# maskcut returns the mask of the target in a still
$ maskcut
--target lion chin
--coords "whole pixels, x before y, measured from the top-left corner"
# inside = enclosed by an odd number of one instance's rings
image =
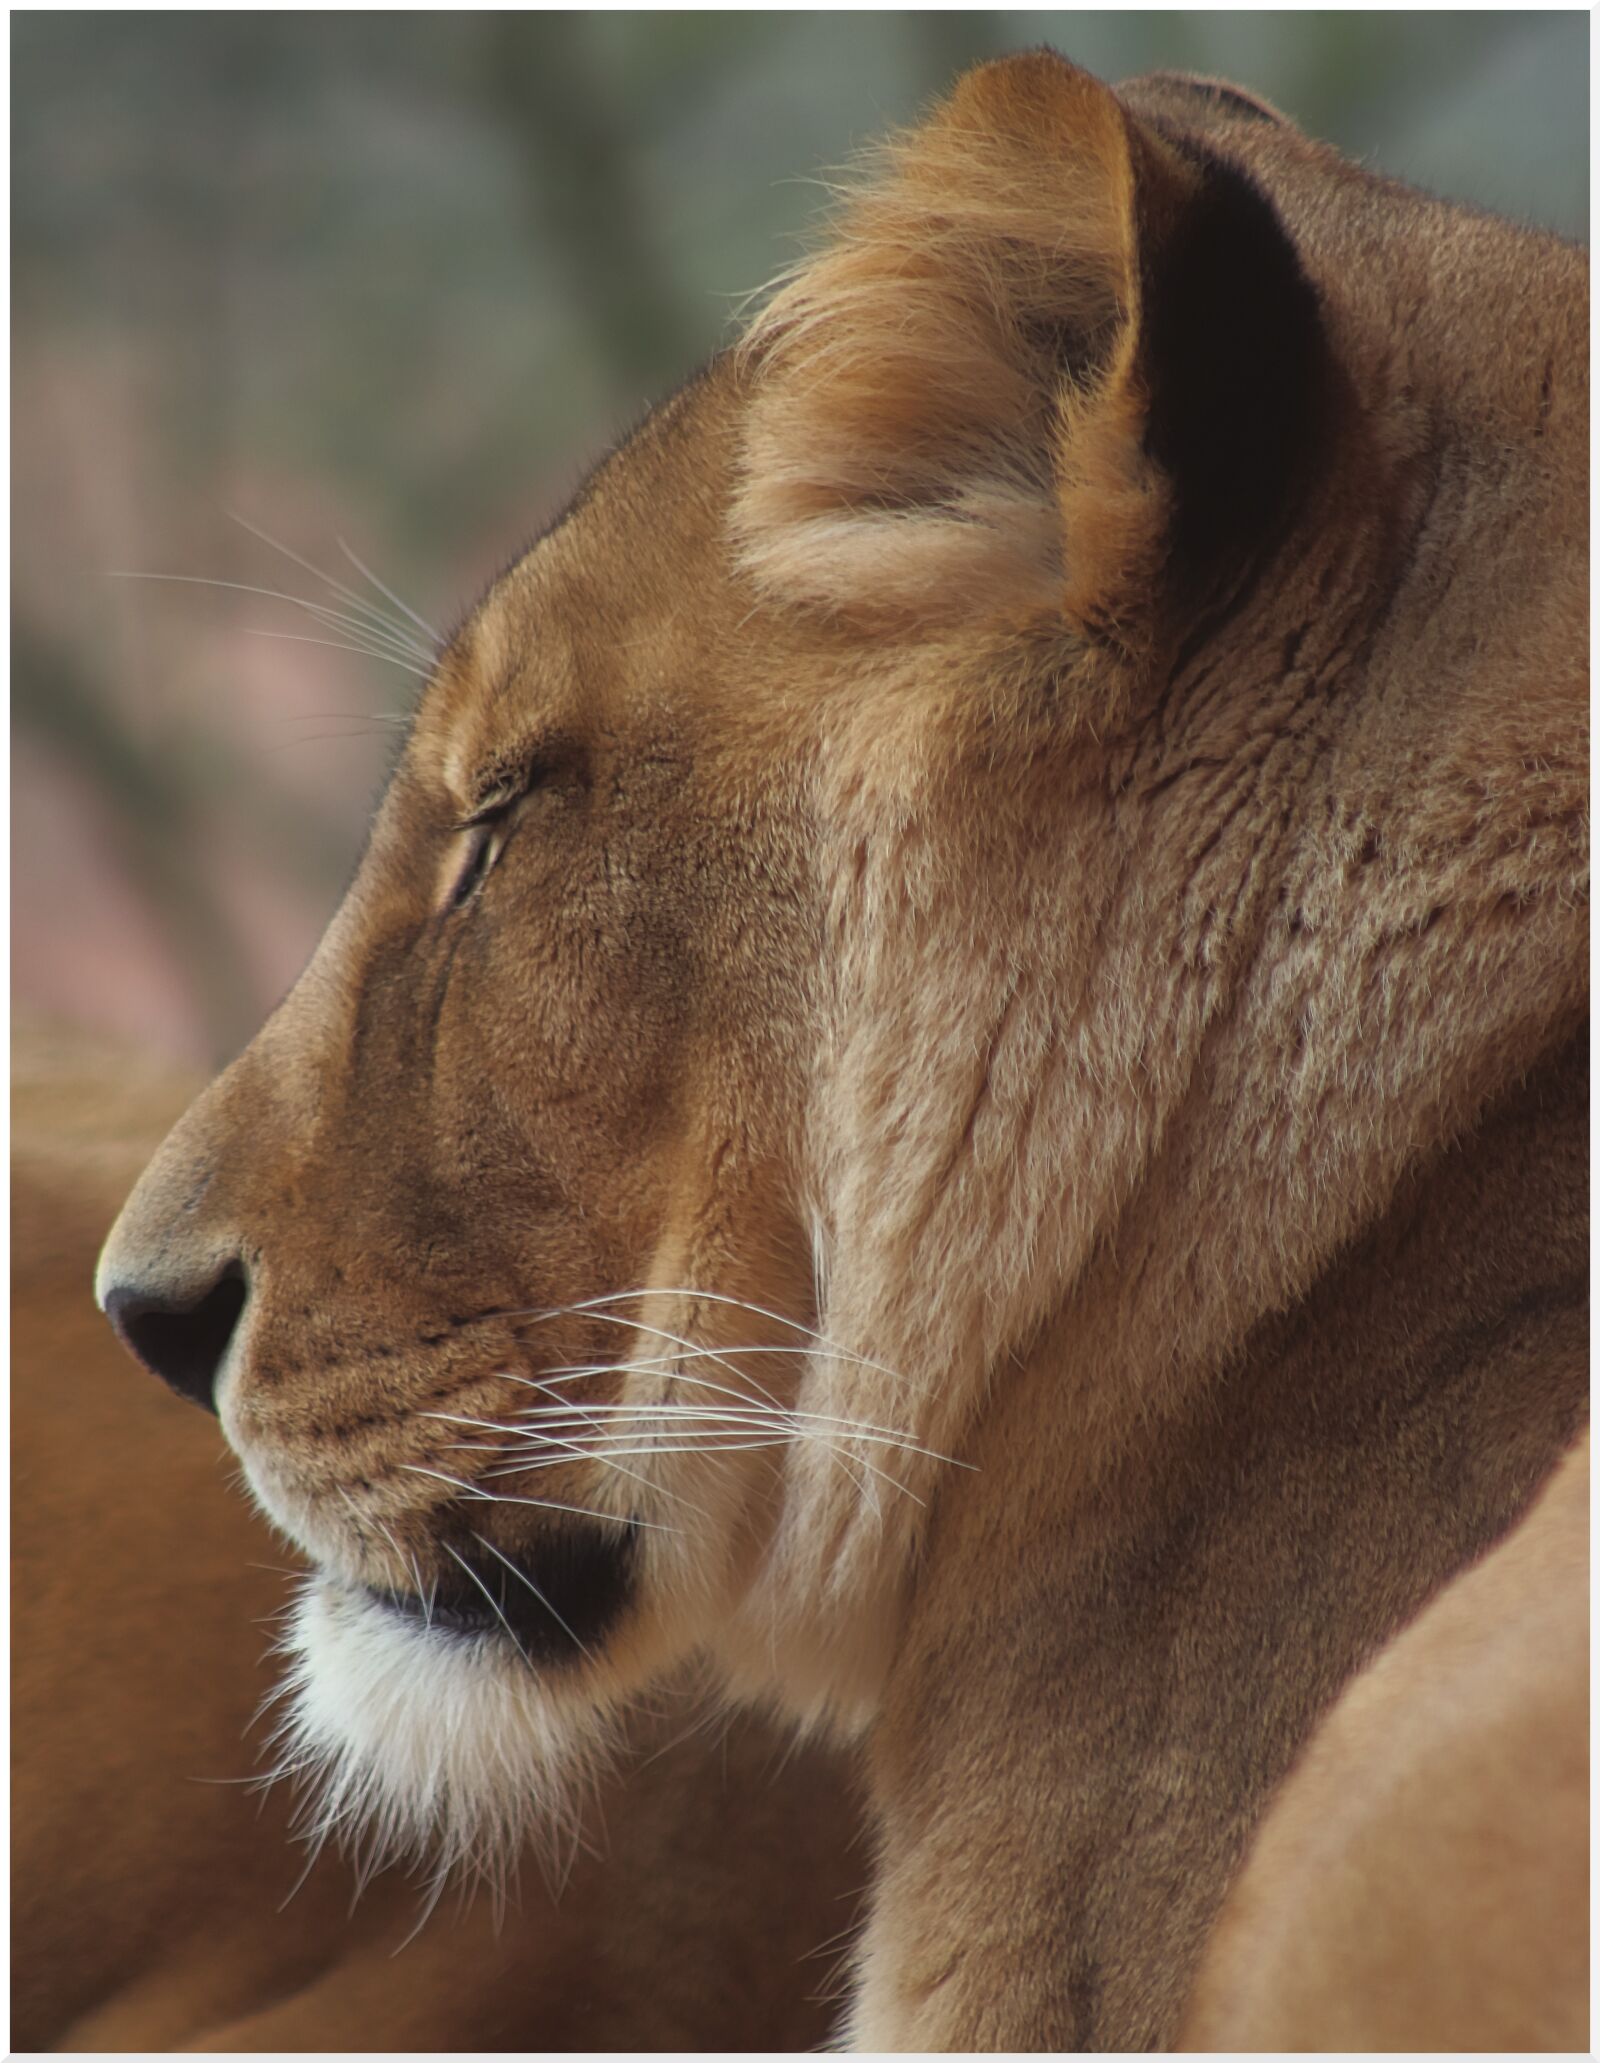
[[[300,1829],[316,1849],[332,1836],[356,1851],[366,1872],[400,1861],[426,1859],[436,1883],[458,1873],[501,1882],[529,1843],[548,1873],[565,1874],[577,1841],[582,1801],[614,1749],[611,1727],[589,1699],[575,1700],[558,1677],[533,1669],[505,1635],[411,1616],[373,1593],[318,1575],[303,1585],[281,1645],[288,1666],[279,1694],[287,1707],[273,1738],[278,1774],[291,1775],[303,1790]]]

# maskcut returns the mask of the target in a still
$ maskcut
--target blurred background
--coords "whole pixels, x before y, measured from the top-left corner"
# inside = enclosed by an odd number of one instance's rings
[[[1585,13],[31,14],[13,15],[13,983],[17,1002],[203,1064],[229,1058],[294,978],[338,898],[418,679],[404,651],[341,651],[365,617],[330,581],[396,616],[364,566],[424,621],[448,628],[483,580],[539,528],[615,434],[727,337],[738,298],[786,262],[823,199],[812,177],[920,106],[969,62],[1044,41],[1112,80],[1161,65],[1222,74],[1263,93],[1312,131],[1393,175],[1587,239],[1589,23]],[[221,582],[320,600],[351,620],[309,617],[284,601]]]

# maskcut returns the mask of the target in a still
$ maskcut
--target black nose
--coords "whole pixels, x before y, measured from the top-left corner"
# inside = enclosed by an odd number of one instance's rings
[[[134,1287],[114,1286],[105,1295],[104,1310],[123,1343],[139,1361],[181,1395],[214,1412],[215,1377],[249,1295],[248,1277],[241,1262],[231,1261],[197,1297],[154,1296]]]

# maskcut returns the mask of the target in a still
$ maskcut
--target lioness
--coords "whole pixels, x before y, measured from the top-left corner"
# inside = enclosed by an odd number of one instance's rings
[[[260,1503],[318,1564],[295,1626],[296,1757],[323,1766],[328,1811],[465,1856],[545,1812],[627,1702],[693,1656],[724,1696],[866,1741],[879,1838],[848,2033],[862,2047],[1141,2047],[1170,2039],[1201,1939],[1259,1806],[1342,1681],[1429,1592],[1521,1511],[1584,1411],[1586,260],[1580,251],[1374,178],[1235,89],[1157,76],[1117,93],[1043,52],[982,67],[885,155],[747,337],[645,423],[442,649],[355,882],[306,974],[254,1043],[183,1119],[135,1191],[101,1258],[99,1295],[133,1352],[220,1417]]]
[[[861,1865],[847,1850],[855,1822],[847,1775],[814,1749],[786,1759],[768,1729],[742,1722],[721,1739],[689,1734],[691,1707],[664,1697],[618,1793],[608,1787],[544,1880],[532,1856],[503,1907],[485,1891],[427,1914],[423,1885],[399,1872],[358,1885],[330,1848],[315,1864],[290,1841],[291,1786],[260,1793],[245,1729],[272,1679],[265,1652],[285,1591],[280,1549],[226,1486],[215,1429],[149,1384],[134,1386],[87,1293],[92,1258],[127,1187],[196,1088],[193,1080],[127,1051],[44,1027],[28,1027],[14,1045],[12,1097],[13,1768],[12,2035],[19,2049],[259,2051],[796,2048],[821,2040],[833,2015],[818,1949],[849,1923]]]

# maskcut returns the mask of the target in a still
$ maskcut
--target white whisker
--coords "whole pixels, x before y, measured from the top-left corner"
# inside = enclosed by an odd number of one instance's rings
[[[674,1333],[639,1320],[622,1317],[608,1311],[596,1309],[589,1314],[604,1322],[662,1340],[675,1347],[683,1349],[687,1357],[709,1359],[735,1377],[742,1377],[742,1371],[730,1364],[723,1356],[722,1350],[701,1345]],[[770,1392],[752,1378],[744,1377],[753,1390],[775,1408],[781,1408]]]
[[[480,1591],[524,1662],[531,1667],[528,1657],[510,1624],[503,1610],[487,1586],[469,1564],[447,1540],[439,1543]]]
[[[758,1391],[763,1403],[752,1398],[748,1391],[717,1383],[708,1378],[685,1375],[672,1370],[657,1370],[652,1372],[666,1374],[694,1387],[733,1399],[738,1406],[781,1412],[786,1408],[764,1390]],[[611,1373],[626,1376],[636,1364],[614,1363],[567,1369],[558,1372],[548,1380],[519,1376],[507,1371],[500,1371],[502,1378],[542,1392],[560,1382]],[[536,1412],[545,1407],[529,1407],[529,1412]],[[597,1409],[596,1405],[586,1405],[587,1409]]]
[[[370,616],[397,634],[404,629],[346,584],[310,562],[277,539],[234,511],[228,511],[230,518],[249,533],[308,572],[360,613]],[[427,656],[432,657],[442,643],[437,633],[396,598],[390,596],[413,622],[427,634],[432,642]],[[384,593],[380,583],[373,582]]]
[[[591,1652],[555,1608],[538,1585],[524,1571],[511,1561],[486,1537],[474,1531],[472,1536],[525,1585],[581,1652],[592,1660]]]
[[[798,1321],[748,1300],[706,1290],[678,1287],[674,1288],[653,1288],[647,1292],[616,1292],[564,1308],[572,1312],[596,1310],[616,1302],[634,1300],[643,1295],[675,1296],[741,1309],[786,1327],[810,1340],[816,1349],[834,1358],[860,1365],[911,1387],[919,1387],[908,1378],[884,1364],[846,1348]],[[776,1347],[735,1350],[742,1352],[782,1352],[795,1350]]]
[[[464,1480],[414,1464],[398,1464],[402,1471],[430,1477],[449,1485],[462,1494],[488,1502],[518,1504],[583,1516],[626,1528],[675,1532],[679,1529],[656,1524],[632,1517],[622,1518],[615,1514],[548,1500],[491,1494]]]
[[[527,1428],[528,1449],[535,1454],[552,1446],[561,1450],[556,1456],[484,1471],[484,1481],[588,1458],[609,1464],[612,1455],[723,1454],[807,1443],[821,1447],[854,1477],[856,1466],[922,1504],[923,1499],[857,1449],[862,1444],[880,1445],[942,1461],[950,1459],[897,1437],[862,1432],[843,1422],[842,1427],[826,1426],[821,1429],[789,1421],[782,1412],[742,1414],[716,1412],[693,1414],[708,1430],[658,1437],[649,1446],[616,1448],[595,1443],[587,1446],[552,1438],[535,1426]],[[460,1443],[477,1451],[510,1452],[499,1445],[488,1451],[476,1443]],[[717,1431],[717,1420],[735,1421],[732,1430]],[[628,1418],[636,1416],[631,1407],[617,1407]],[[516,1428],[497,1427],[508,1433]]]
[[[428,635],[436,652],[445,642],[440,634],[385,584],[355,553],[342,537],[336,540],[339,548],[362,575],[407,617]]]
[[[412,719],[404,713],[385,711],[293,711],[285,713],[282,720],[287,723],[319,721],[324,722],[351,722],[366,725],[385,725],[404,729],[410,726]]]
[[[775,1450],[795,1443],[797,1436],[738,1439],[733,1437],[681,1444],[656,1443],[610,1450],[599,1449],[580,1457],[614,1467],[618,1456],[646,1457],[672,1455],[714,1455]],[[538,1456],[484,1470],[484,1480],[500,1479],[570,1464],[573,1457]],[[644,1483],[649,1480],[630,1470],[618,1470]]]
[[[261,627],[247,626],[242,628],[245,635],[294,642],[303,642],[355,654],[394,665],[424,680],[430,679],[430,669],[413,661],[362,646]]]
[[[155,583],[197,585],[274,600],[302,610],[329,628],[340,629],[350,636],[364,641],[361,647],[373,656],[385,656],[380,647],[417,661],[430,662],[434,655],[417,641],[390,626],[385,618],[372,619],[370,611],[359,617],[281,590],[217,577],[117,569],[110,569],[108,577]]]
[[[952,1466],[973,1469],[975,1465],[930,1449],[895,1428],[777,1404],[759,1405],[740,1397],[733,1406],[650,1403],[586,1403],[581,1406],[531,1406],[513,1416],[537,1426],[568,1425],[581,1418],[610,1415],[626,1418],[686,1418],[704,1421],[750,1421],[815,1426],[869,1440],[876,1444],[888,1444]],[[709,1388],[722,1395],[739,1395],[699,1377],[679,1376],[689,1386]],[[467,1421],[508,1432],[516,1427],[502,1422]],[[511,1378],[543,1391],[547,1384],[534,1378]],[[610,1372],[629,1373],[637,1364],[616,1364]],[[561,1380],[575,1380],[580,1371]]]
[[[592,1443],[581,1443],[568,1439],[548,1439],[536,1433],[517,1443],[477,1449],[480,1453],[503,1455],[520,1453],[539,1458],[552,1467],[576,1460],[601,1459],[625,1455],[701,1451],[717,1446],[771,1446],[795,1443],[799,1439],[813,1437],[802,1429],[774,1426],[770,1428],[709,1426],[699,1431],[682,1428],[653,1432],[647,1427],[616,1431]]]
[[[709,1520],[709,1514],[689,1500],[637,1471],[622,1467],[610,1451],[600,1452],[583,1442],[548,1436],[530,1427],[519,1427],[443,1413],[428,1412],[417,1415],[445,1422],[467,1425],[513,1435],[513,1444],[506,1446],[467,1441],[442,1443],[437,1452],[469,1452],[481,1455],[514,1453],[534,1446],[558,1450],[543,1466],[553,1466],[593,1459],[601,1460],[626,1477]],[[513,1468],[483,1471],[484,1480],[519,1472]],[[648,1453],[649,1449],[633,1450]]]

